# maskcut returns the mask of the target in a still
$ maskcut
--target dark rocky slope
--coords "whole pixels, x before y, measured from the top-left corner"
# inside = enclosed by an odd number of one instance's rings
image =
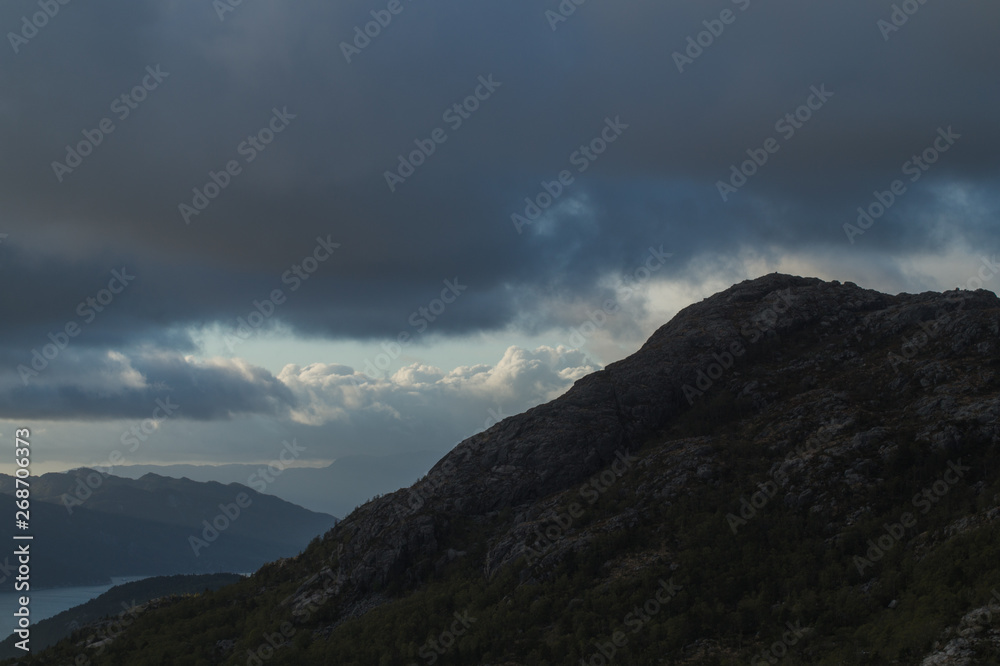
[[[981,425],[983,436],[996,438],[999,432],[996,393],[973,397],[977,391],[995,381],[1000,347],[1000,323],[997,296],[988,291],[891,296],[845,284],[774,274],[738,285],[681,311],[672,321],[659,329],[636,354],[583,379],[561,398],[513,417],[461,443],[413,487],[381,498],[360,508],[337,529],[347,545],[339,563],[352,583],[362,589],[401,574],[416,583],[440,554],[436,537],[455,516],[485,516],[505,507],[528,508],[534,501],[581,484],[614,460],[616,451],[635,451],[683,412],[725,390],[766,405],[773,384],[793,380],[803,388],[794,404],[780,407],[788,416],[776,427],[801,444],[808,431],[802,422],[811,414],[817,433],[824,421],[828,430],[847,427],[855,397],[884,384],[884,390],[924,389],[911,410],[928,423],[924,437],[947,441],[952,411],[958,409],[957,396],[965,395],[958,418]],[[851,370],[853,396],[830,386],[822,371],[830,365]],[[924,332],[920,325],[937,325],[941,332],[909,361],[905,341]],[[512,548],[493,547],[487,571],[517,555],[518,539],[497,539]],[[779,340],[794,343],[809,340],[820,353],[802,358]],[[708,374],[730,359],[733,365],[714,380]],[[732,358],[734,343],[745,352]]]
[[[535,664],[598,663],[594,653],[634,618],[621,612],[670,581],[672,611],[647,618],[617,651],[619,663],[799,663],[997,663],[1000,617],[983,620],[993,589],[999,589],[1000,445],[1000,300],[990,291],[886,295],[853,285],[773,274],[733,287],[683,310],[632,356],[581,380],[563,397],[502,422],[460,444],[414,486],[374,500],[356,510],[299,557],[268,565],[247,581],[175,611],[228,618],[222,608],[242,608],[225,632],[186,638],[205,663],[245,663],[261,650],[263,632],[281,629],[270,663],[440,663]],[[111,656],[163,657],[165,648],[138,647],[149,631],[168,636],[182,625],[168,613],[157,613],[112,647]],[[425,651],[464,607],[479,617],[452,649]]]

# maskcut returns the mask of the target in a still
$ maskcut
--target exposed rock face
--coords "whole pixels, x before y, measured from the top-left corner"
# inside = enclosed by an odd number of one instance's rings
[[[489,576],[520,554],[538,519],[555,506],[554,495],[575,488],[670,425],[673,420],[725,390],[765,410],[781,382],[794,382],[800,395],[783,405],[767,433],[767,445],[789,454],[772,471],[790,480],[781,497],[788,505],[820,506],[834,519],[850,521],[840,480],[843,475],[848,486],[871,481],[872,456],[885,455],[886,429],[875,426],[859,430],[853,408],[859,397],[827,382],[832,368],[849,369],[862,392],[879,385],[898,392],[921,391],[909,406],[915,423],[923,424],[918,437],[938,447],[957,447],[965,434],[948,422],[974,424],[974,437],[996,442],[1000,434],[996,394],[977,395],[981,387],[995,383],[1000,336],[1000,303],[992,291],[958,291],[891,296],[847,284],[774,274],[740,284],[685,309],[657,331],[637,353],[577,382],[563,397],[506,420],[460,444],[413,486],[365,504],[340,523],[333,532],[345,545],[331,562],[337,583],[323,598],[336,595],[345,615],[362,612],[379,598],[371,591],[391,581],[413,586],[443,561],[463,555],[443,550],[441,543],[456,519],[485,520],[508,508],[515,517],[504,533],[492,535],[484,572]],[[643,462],[656,467],[649,496],[668,501],[692,478],[711,483],[721,464],[716,453],[697,438],[677,442],[660,460]],[[541,557],[553,558],[586,542],[591,535],[583,530]],[[862,452],[845,472],[832,462],[851,452]],[[298,599],[317,595],[321,581],[306,582]]]
[[[974,609],[965,615],[957,626],[947,629],[943,642],[936,643],[934,652],[923,659],[920,666],[971,666],[976,663],[976,651],[989,649],[994,651],[1000,648],[1000,607],[997,603],[1000,599],[996,599],[986,606]]]
[[[109,663],[157,663],[167,654],[158,642],[189,644],[214,659],[279,652],[286,663],[407,663],[438,638],[454,612],[473,608],[483,617],[440,663],[517,664],[600,662],[596,651],[638,616],[639,601],[654,588],[672,590],[640,623],[641,633],[626,643],[616,663],[776,663],[785,655],[797,663],[893,663],[924,666],[995,663],[1000,656],[1000,540],[1000,300],[990,291],[886,295],[847,284],[771,274],[733,287],[680,312],[633,355],[579,381],[563,397],[508,419],[462,442],[415,485],[361,506],[299,556],[274,562],[213,597],[178,602],[173,619],[154,610],[109,649]],[[188,617],[210,612],[231,632],[207,631],[195,640]],[[295,639],[261,645],[259,632],[288,626]],[[460,598],[469,608],[450,608]]]

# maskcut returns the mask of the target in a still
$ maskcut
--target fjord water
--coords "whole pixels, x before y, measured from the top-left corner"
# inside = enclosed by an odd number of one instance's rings
[[[113,577],[111,583],[105,585],[66,587],[34,590],[29,593],[30,599],[31,623],[33,625],[40,621],[54,616],[64,611],[87,602],[106,592],[116,585],[145,579],[147,576],[134,576],[130,577]],[[5,592],[0,594],[0,639],[7,638],[17,627],[17,618],[12,614],[20,607],[17,598],[27,593]]]

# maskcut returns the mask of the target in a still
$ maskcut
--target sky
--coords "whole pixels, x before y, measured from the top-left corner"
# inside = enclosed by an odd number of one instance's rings
[[[31,429],[35,473],[118,460],[125,464],[258,462],[275,459],[290,436],[305,446],[300,464],[320,465],[346,455],[441,451],[502,418],[559,396],[579,378],[629,354],[680,309],[745,279],[776,271],[855,283],[890,293],[981,287],[997,291],[1000,127],[997,122],[1000,5],[990,2],[724,0],[659,3],[631,0],[456,2],[417,0],[131,2],[99,3],[11,0],[0,9],[0,240],[0,436],[10,441],[16,428]]]

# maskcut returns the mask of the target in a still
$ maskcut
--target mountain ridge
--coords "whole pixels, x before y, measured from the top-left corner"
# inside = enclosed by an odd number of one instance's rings
[[[267,484],[267,492],[310,510],[337,516],[345,515],[374,496],[408,486],[417,478],[428,471],[444,454],[439,451],[416,451],[384,456],[356,455],[341,457],[326,467],[284,469]],[[208,466],[186,465],[133,465],[116,468],[115,475],[136,479],[147,471],[172,478],[189,478],[195,481],[216,480],[223,483],[236,482],[251,486],[254,473],[258,475],[262,465],[237,464]]]
[[[947,631],[964,631],[962,650],[993,664],[1000,656],[1000,626],[980,622],[978,638],[958,623],[990,598],[990,586],[1000,586],[995,520],[1000,519],[998,379],[1000,364],[1000,300],[988,291],[886,295],[846,283],[774,274],[739,284],[680,311],[634,354],[580,380],[562,397],[507,419],[459,444],[413,486],[372,500],[350,514],[299,556],[266,565],[253,578],[200,601],[205,613],[219,613],[224,604],[243,604],[252,618],[231,628],[234,649],[218,652],[203,638],[197,648],[223,663],[242,663],[260,651],[251,626],[289,629],[271,650],[274,663],[399,663],[432,654],[439,663],[523,664],[596,663],[594,654],[630,650],[629,663],[727,663],[795,654],[787,663],[921,663],[920,655],[946,648]],[[660,588],[670,590],[670,612],[640,621],[641,634],[606,643],[637,616],[627,610]],[[469,608],[480,619],[440,652],[433,646],[449,616]],[[959,482],[938,493],[940,476],[953,464],[969,468]],[[938,501],[925,513],[917,506],[914,492],[930,489]],[[787,623],[802,622],[803,632],[769,645]],[[139,632],[173,626],[152,616]],[[896,529],[909,511],[913,526]]]
[[[113,576],[212,573],[222,570],[247,572],[274,558],[296,554],[320,531],[336,523],[335,517],[306,510],[287,501],[238,484],[205,483],[148,475],[137,481],[82,468],[66,473],[49,473],[30,478],[35,536],[49,545],[37,554],[38,572],[31,578],[34,586],[52,587],[106,582]],[[0,474],[0,504],[14,508],[14,477]],[[11,537],[13,525],[0,529],[0,537]],[[59,555],[74,552],[71,561],[58,562]]]

